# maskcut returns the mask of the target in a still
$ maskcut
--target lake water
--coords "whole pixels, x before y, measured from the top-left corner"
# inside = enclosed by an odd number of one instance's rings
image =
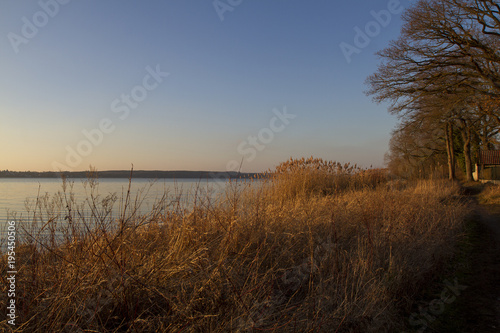
[[[32,178],[26,179],[16,178],[0,179],[0,236],[5,236],[6,225],[8,220],[27,221],[33,214],[32,210],[38,200],[46,196],[52,198],[63,192],[63,183],[61,179],[49,178]],[[138,194],[145,199],[141,205],[141,213],[146,213],[158,199],[167,194],[166,200],[164,202],[172,207],[173,203],[180,203],[179,207],[189,208],[195,198],[195,192],[201,198],[214,198],[223,193],[227,185],[226,181],[210,179],[206,180],[190,179],[175,180],[171,179],[162,179],[154,181],[143,179],[132,179],[130,196],[133,202]],[[121,198],[126,196],[129,185],[128,179],[99,179],[94,194],[101,200],[107,196],[115,194],[118,198],[113,206],[114,216],[118,216],[122,208],[120,204]],[[84,179],[68,179],[68,185],[72,183],[72,191],[76,202],[85,204],[85,200],[90,197],[91,189],[90,184]]]

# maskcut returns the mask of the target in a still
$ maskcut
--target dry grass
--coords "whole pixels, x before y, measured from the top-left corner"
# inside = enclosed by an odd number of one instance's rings
[[[147,216],[138,214],[140,199],[132,200],[127,192],[120,201],[115,197],[102,198],[91,193],[96,181],[90,180],[88,202],[78,205],[72,199],[70,186],[53,198],[45,198],[32,208],[28,238],[17,246],[18,331],[29,332],[375,332],[402,330],[407,320],[403,314],[411,307],[413,298],[453,254],[456,242],[461,238],[467,207],[455,197],[459,189],[446,183],[422,182],[412,185],[386,182],[382,171],[366,171],[310,159],[285,162],[266,180],[250,186],[245,183],[231,182],[222,201],[214,202],[209,196],[197,196],[195,206],[190,209],[166,201],[165,196]],[[56,224],[59,214],[65,214],[65,224]],[[4,282],[0,298],[4,305],[6,295]],[[119,218],[111,218],[119,205]],[[50,233],[39,233],[41,225]],[[1,267],[7,267],[3,255]],[[0,327],[9,328],[4,320]]]
[[[495,184],[487,183],[488,184],[484,184],[484,188],[478,196],[479,202],[483,204],[494,205],[500,205],[500,186]]]

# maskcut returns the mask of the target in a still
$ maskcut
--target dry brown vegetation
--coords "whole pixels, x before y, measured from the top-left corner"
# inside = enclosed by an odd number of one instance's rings
[[[89,198],[82,204],[76,204],[68,182],[57,196],[41,198],[32,208],[29,219],[23,222],[32,226],[17,247],[18,273],[17,277],[18,331],[29,332],[368,332],[404,330],[415,297],[453,255],[457,242],[462,238],[467,206],[457,198],[458,189],[450,183],[423,181],[413,184],[389,181],[383,170],[367,171],[313,158],[285,162],[266,178],[257,183],[231,182],[223,198],[217,201],[208,196],[196,196],[194,207],[171,204],[164,197],[146,216],[137,210],[140,200],[133,200],[127,192],[120,201],[115,197],[100,198],[93,189],[98,186],[94,178],[89,181]],[[6,297],[6,280],[0,295],[2,305]],[[2,256],[2,267],[6,267],[6,257]],[[4,320],[0,328],[10,329]],[[40,227],[49,232],[39,232]]]
[[[484,188],[478,196],[479,202],[483,204],[492,205],[500,205],[500,186],[488,183],[483,185]]]

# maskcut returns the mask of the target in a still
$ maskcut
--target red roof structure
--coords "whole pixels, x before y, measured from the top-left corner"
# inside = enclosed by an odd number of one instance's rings
[[[500,165],[500,150],[482,150],[480,151],[479,152],[479,157],[478,164],[481,165]]]

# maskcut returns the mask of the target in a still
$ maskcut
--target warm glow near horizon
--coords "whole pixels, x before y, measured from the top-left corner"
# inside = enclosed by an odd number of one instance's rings
[[[262,172],[288,159],[311,156],[364,166],[381,167],[395,119],[386,113],[387,105],[376,105],[363,92],[365,78],[375,70],[379,61],[373,53],[398,36],[400,27],[399,12],[408,5],[407,1],[363,1],[356,3],[306,3],[296,0],[285,3],[271,3],[264,1],[247,1],[229,11],[216,10],[212,3],[178,2],[141,3],[130,1],[47,2],[7,2],[0,5],[0,30],[2,34],[1,79],[0,170],[25,171],[84,171],[91,165],[100,170],[128,170],[133,163],[135,170],[188,170],[233,171],[242,163],[243,172]]]

